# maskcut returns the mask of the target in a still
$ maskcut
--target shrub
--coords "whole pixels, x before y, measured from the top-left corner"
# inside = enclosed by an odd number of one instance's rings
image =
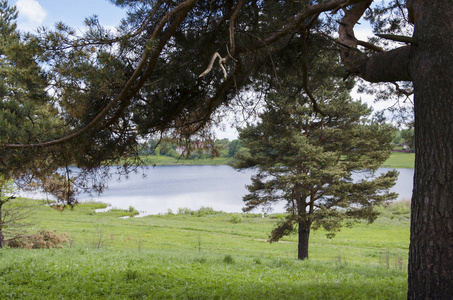
[[[237,224],[242,222],[242,216],[239,214],[236,214],[232,215],[232,216],[229,221],[230,222],[234,224]]]
[[[177,214],[192,215],[194,214],[194,211],[189,208],[185,207],[183,208],[178,208]]]
[[[389,210],[394,214],[396,215],[405,214],[409,214],[411,210],[411,205],[410,200],[404,199],[403,200],[395,202],[394,202],[389,206]]]
[[[218,212],[213,209],[214,208],[209,207],[203,207],[203,206],[197,210],[193,210],[189,208],[186,207],[182,208],[178,208],[177,214],[191,215],[195,215],[200,217],[203,216],[216,214],[221,212]]]
[[[139,215],[139,211],[136,210],[133,206],[129,206],[128,212],[130,216],[130,217],[134,217],[135,215]]]
[[[224,263],[229,264],[234,264],[234,258],[230,255],[229,254],[225,256],[223,260]]]
[[[203,207],[203,206],[196,211],[196,215],[202,217],[200,216],[211,215],[218,213],[212,208],[210,207]]]
[[[125,280],[128,281],[135,280],[139,278],[139,274],[137,270],[135,270],[127,269],[125,273]]]

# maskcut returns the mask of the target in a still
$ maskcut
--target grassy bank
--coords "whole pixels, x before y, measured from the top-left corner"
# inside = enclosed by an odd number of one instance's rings
[[[202,159],[187,159],[182,157],[180,158],[175,158],[167,156],[160,155],[160,156],[149,155],[141,157],[141,158],[146,165],[156,165],[160,166],[164,165],[227,165],[231,160],[231,158],[223,158],[219,157]]]
[[[384,162],[384,163],[382,167],[389,168],[403,168],[412,169],[414,168],[415,158],[415,153],[410,153],[392,152],[392,153],[388,160]]]
[[[172,157],[164,156],[143,156],[142,159],[146,165],[152,165],[216,165],[226,165],[233,161],[231,158],[219,158],[221,157],[202,159],[187,159],[183,158],[177,159]],[[384,162],[383,167],[388,168],[414,168],[415,153],[405,153],[393,152],[388,160]]]
[[[94,213],[95,205],[79,205],[73,210],[58,211],[40,204],[31,218],[35,225],[30,231],[49,230],[69,234],[72,240],[64,249],[29,250],[7,249],[0,250],[0,299],[133,299],[137,298],[162,299],[404,299],[406,291],[406,267],[409,237],[409,210],[407,205],[401,203],[382,210],[382,215],[372,224],[361,223],[353,228],[345,228],[332,240],[326,239],[324,232],[313,232],[310,241],[310,261],[300,261],[296,259],[297,243],[295,235],[288,237],[278,243],[270,244],[266,242],[267,234],[282,215],[271,215],[263,218],[258,214],[227,214],[205,209],[196,212],[180,210],[186,214],[161,215],[124,219],[118,218],[130,212],[115,211],[103,213]]]

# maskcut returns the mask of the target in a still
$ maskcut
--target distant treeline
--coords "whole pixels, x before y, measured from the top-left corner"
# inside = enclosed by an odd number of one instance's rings
[[[409,153],[414,151],[415,147],[414,128],[409,128],[411,129],[407,129],[399,130],[395,131],[393,142],[395,145],[394,151]]]
[[[227,158],[235,158],[238,153],[245,152],[249,150],[241,145],[241,141],[237,139],[231,141],[225,138],[223,139],[219,139],[210,144],[200,141],[193,141],[189,143],[183,144],[170,140],[151,140],[141,145],[139,155],[164,156],[176,158],[197,159],[206,159],[214,157]],[[396,130],[394,136],[393,142],[395,146],[393,151],[409,153],[413,150],[415,145],[414,134],[414,128],[409,129]]]
[[[141,146],[139,153],[141,155],[166,156],[176,158],[184,157],[188,159],[205,159],[213,157],[229,158],[233,158],[242,151],[248,151],[247,149],[241,146],[240,140],[236,139],[232,141],[225,138],[217,140],[213,143],[207,144],[201,141],[195,141],[184,144],[180,144],[176,142],[165,140],[158,141],[156,140],[151,140]]]

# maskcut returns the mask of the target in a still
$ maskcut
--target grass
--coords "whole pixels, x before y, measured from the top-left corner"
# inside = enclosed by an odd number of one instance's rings
[[[208,165],[227,165],[231,160],[231,158],[224,158],[218,157],[202,159],[187,159],[183,157],[179,158],[173,158],[173,157],[158,155],[160,156],[151,155],[146,156],[141,157],[145,164],[150,165]]]
[[[232,162],[232,158],[220,158],[220,157],[201,159],[189,159],[181,158],[179,159],[171,157],[165,156],[153,156],[149,155],[141,157],[145,164],[150,165],[226,165]],[[390,168],[408,168],[413,169],[414,167],[415,153],[408,153],[392,152],[390,157],[384,163],[381,167]]]
[[[270,244],[266,242],[267,235],[281,216],[273,215],[263,218],[258,214],[229,214],[206,209],[193,213],[182,209],[180,214],[158,215],[139,218],[120,219],[118,211],[99,213],[93,211],[100,205],[84,204],[61,211],[39,204],[30,219],[35,225],[29,231],[46,230],[68,233],[72,240],[65,248],[38,250],[0,249],[0,299],[207,299],[404,299],[407,291],[406,265],[409,239],[409,216],[407,203],[400,203],[381,209],[381,216],[372,224],[360,223],[352,228],[345,228],[333,239],[327,239],[323,231],[313,232],[310,238],[310,259],[306,261],[297,261],[297,241],[295,236],[286,237],[281,242]]]
[[[410,153],[392,152],[391,156],[386,160],[382,166],[382,167],[389,168],[403,168],[412,169],[414,168],[415,158],[415,153]]]

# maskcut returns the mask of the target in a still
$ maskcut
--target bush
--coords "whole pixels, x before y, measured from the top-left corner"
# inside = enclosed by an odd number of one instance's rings
[[[128,212],[130,216],[131,217],[135,217],[133,216],[139,215],[139,211],[136,210],[133,206],[129,206]]]
[[[218,213],[213,208],[209,207],[202,207],[196,211],[196,215],[202,217],[200,216],[211,215]]]
[[[197,210],[193,210],[185,207],[186,208],[178,208],[177,214],[191,215],[195,215],[199,217],[203,216],[216,214],[222,212],[218,212],[213,209],[214,208],[208,207],[202,207]]]
[[[229,264],[234,264],[234,258],[230,255],[229,254],[225,256],[223,260],[224,263]]]
[[[232,215],[232,216],[229,221],[230,222],[234,224],[237,224],[242,222],[242,216],[239,214],[236,214]]]
[[[46,231],[42,230],[32,235],[18,235],[10,239],[6,240],[6,245],[11,248],[30,249],[39,249],[58,248],[62,248],[62,243],[69,242],[69,239],[66,233],[61,234],[57,234],[52,231]]]
[[[393,214],[398,215],[405,214],[409,214],[411,210],[411,205],[410,200],[404,199],[403,200],[395,202],[392,203],[389,207],[389,209]]]
[[[185,207],[183,208],[178,208],[177,214],[192,215],[194,214],[194,211],[189,208]]]

